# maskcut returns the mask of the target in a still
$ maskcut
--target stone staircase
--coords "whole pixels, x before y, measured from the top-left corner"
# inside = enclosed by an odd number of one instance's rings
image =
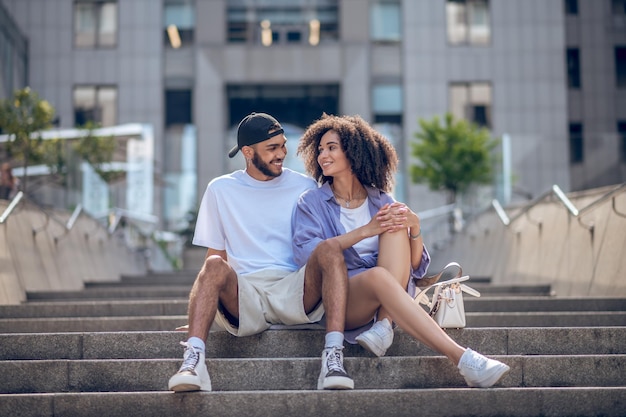
[[[207,361],[214,392],[177,394],[167,391],[167,380],[180,366],[185,333],[172,330],[186,322],[187,297],[194,273],[123,277],[120,283],[91,284],[81,291],[31,293],[24,305],[0,307],[0,416],[344,416],[626,416],[626,299],[599,297],[559,297],[551,294],[549,285],[498,286],[486,279],[472,278],[469,283],[483,294],[481,298],[465,297],[468,328],[447,330],[456,341],[509,364],[512,370],[492,389],[468,389],[453,365],[444,357],[416,342],[398,329],[393,345],[384,358],[376,358],[358,346],[346,345],[345,364],[355,381],[355,391],[315,391],[325,331],[315,325],[291,330],[278,326],[254,337],[236,338],[224,332],[212,332],[207,345]]]

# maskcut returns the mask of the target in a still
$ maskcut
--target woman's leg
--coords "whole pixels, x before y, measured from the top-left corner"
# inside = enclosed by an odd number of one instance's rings
[[[377,309],[383,307],[394,321],[407,333],[433,350],[448,357],[454,364],[458,363],[465,350],[444,332],[422,307],[415,303],[405,290],[385,268],[375,267],[353,277],[348,282],[349,286],[346,325],[347,329],[354,328],[367,323],[371,318]]]
[[[379,245],[378,266],[382,267],[389,271],[395,280],[399,283],[402,288],[406,289],[408,284],[410,269],[410,243],[406,231],[401,230],[391,233],[382,233],[379,237]],[[378,312],[378,320],[382,320],[386,317],[391,322],[393,321],[390,316],[388,311],[382,306]]]

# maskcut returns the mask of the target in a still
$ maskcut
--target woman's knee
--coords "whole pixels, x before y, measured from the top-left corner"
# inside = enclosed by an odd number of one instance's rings
[[[391,273],[385,268],[380,266],[376,266],[367,270],[367,273],[364,274],[364,277],[370,287],[376,288],[377,287],[381,287],[398,284]]]

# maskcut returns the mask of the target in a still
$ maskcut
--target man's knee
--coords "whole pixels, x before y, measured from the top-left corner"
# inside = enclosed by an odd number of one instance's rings
[[[230,279],[236,278],[236,275],[232,269],[224,259],[217,255],[211,255],[205,259],[203,267],[198,275],[197,280],[203,285],[210,286],[217,289],[221,289],[226,286]]]
[[[314,252],[314,256],[318,263],[322,266],[344,264],[345,262],[343,251],[338,241],[332,240],[325,240],[318,244]]]

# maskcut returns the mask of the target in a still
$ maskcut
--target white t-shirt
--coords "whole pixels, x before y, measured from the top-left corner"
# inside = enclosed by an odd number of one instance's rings
[[[297,172],[284,168],[281,175],[269,181],[258,181],[241,170],[213,179],[208,185],[203,196],[197,218],[193,244],[219,250],[226,250],[229,263],[238,274],[243,275],[273,269],[291,272],[298,268],[293,259],[291,233],[291,218],[299,196],[308,189],[317,188],[317,183],[311,178]]]
[[[356,208],[346,208],[342,206],[340,212],[340,221],[347,233],[366,224],[372,219],[369,210],[368,199],[366,198],[363,204]],[[353,245],[353,247],[361,257],[373,254],[378,250],[378,236],[373,236],[362,240]]]

